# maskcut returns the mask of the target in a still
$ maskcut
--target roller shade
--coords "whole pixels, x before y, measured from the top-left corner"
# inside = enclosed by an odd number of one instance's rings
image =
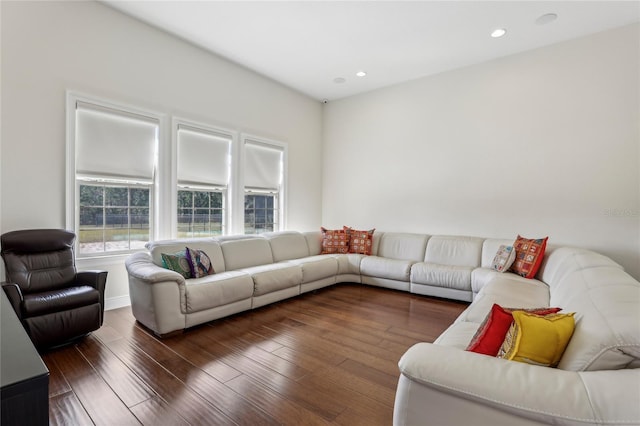
[[[276,146],[262,144],[257,142],[249,141],[245,141],[245,177],[244,182],[245,188],[278,191],[280,187],[282,176],[283,149]]]
[[[179,126],[177,136],[178,153],[177,164],[178,184],[184,185],[195,184],[213,185],[223,187],[228,186],[230,167],[230,155],[231,137],[194,129],[184,126]]]
[[[81,177],[128,179],[153,182],[159,122],[151,118],[114,110],[90,104],[78,102],[76,106],[76,174]]]

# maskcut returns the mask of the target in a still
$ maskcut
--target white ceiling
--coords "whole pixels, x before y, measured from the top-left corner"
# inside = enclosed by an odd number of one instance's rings
[[[332,1],[137,1],[103,0],[106,4],[317,99],[334,100],[386,86],[524,51],[640,21],[640,1]],[[536,24],[536,18],[547,13],[558,14],[556,21],[543,25]],[[495,28],[507,28],[507,35],[497,40],[488,35]],[[368,72],[366,77],[356,77],[355,73],[361,70]],[[338,76],[347,80],[339,85],[333,81]]]

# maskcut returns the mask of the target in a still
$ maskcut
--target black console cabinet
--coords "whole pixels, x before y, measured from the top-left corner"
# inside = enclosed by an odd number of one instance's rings
[[[1,417],[0,424],[4,426],[39,425],[48,425],[48,394],[49,372],[16,315],[3,290],[0,289],[0,359],[1,405],[0,409]]]

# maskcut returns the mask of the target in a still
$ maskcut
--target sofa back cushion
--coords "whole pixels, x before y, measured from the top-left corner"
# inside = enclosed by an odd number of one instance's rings
[[[273,257],[270,244],[267,239],[259,237],[224,241],[220,243],[225,262],[226,270],[230,271],[245,268],[273,263]]]
[[[278,262],[310,256],[310,254],[308,245],[304,235],[298,232],[273,232],[271,233],[265,233],[261,235],[270,242],[274,262]]]
[[[563,307],[563,312],[576,312],[576,328],[558,367],[565,370],[582,371],[621,369],[637,365],[640,358],[640,283],[617,266],[602,266],[576,270],[569,273],[551,287],[551,305]]]
[[[428,263],[433,263],[445,265],[475,267],[479,267],[481,262],[482,246],[484,239],[475,237],[453,236],[432,236],[427,245],[424,261]]]
[[[310,255],[313,256],[321,254],[322,250],[322,233],[319,231],[308,231],[302,233],[306,240]]]
[[[546,254],[537,276],[552,288],[571,272],[596,267],[606,266],[621,269],[623,268],[607,256],[586,249],[567,247],[551,248],[550,251],[548,247]]]
[[[376,239],[377,233],[374,233],[374,245],[372,254],[390,259],[403,260],[412,260],[418,262],[423,261],[425,250],[429,236],[424,234],[398,233],[386,232]]]
[[[188,238],[186,239],[162,240],[148,242],[145,246],[150,252],[154,264],[163,267],[162,254],[174,254],[183,251],[188,247],[191,249],[201,250],[207,254],[211,261],[211,264],[215,273],[225,272],[225,264],[219,242],[212,238]]]

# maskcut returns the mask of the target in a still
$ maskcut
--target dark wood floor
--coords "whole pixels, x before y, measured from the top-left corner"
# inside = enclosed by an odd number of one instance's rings
[[[354,284],[342,284],[203,325],[176,336],[160,340],[151,335],[135,322],[129,308],[106,311],[104,326],[78,344],[44,354],[43,358],[50,371],[50,423],[76,425],[127,425],[132,424],[159,425],[248,425],[271,424],[304,425],[327,424],[354,425],[391,425],[399,358],[414,342],[433,341],[465,308],[465,304]]]

